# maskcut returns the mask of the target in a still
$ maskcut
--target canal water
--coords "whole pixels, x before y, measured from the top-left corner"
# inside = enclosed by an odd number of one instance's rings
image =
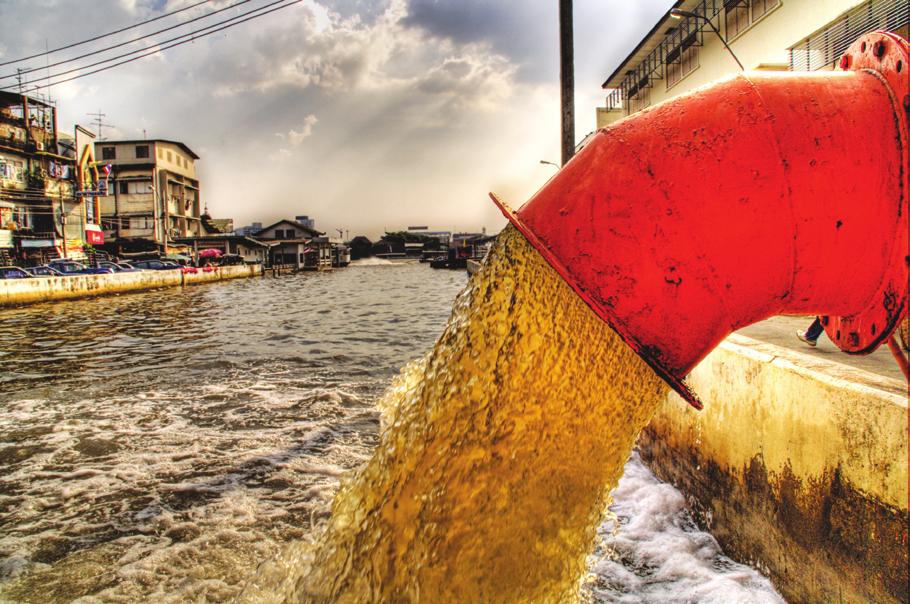
[[[272,562],[311,538],[316,525],[325,525],[342,475],[366,463],[377,448],[380,420],[377,402],[403,366],[427,353],[444,328],[456,295],[467,283],[463,272],[434,271],[419,264],[389,264],[374,261],[342,271],[239,281],[0,311],[0,600],[30,602],[65,601],[231,601]],[[763,576],[724,557],[711,537],[694,528],[678,491],[658,483],[633,456],[616,492],[612,519],[600,526],[597,551],[585,560],[587,575],[581,597],[592,602],[780,602]],[[532,544],[527,544],[526,560],[536,556]]]

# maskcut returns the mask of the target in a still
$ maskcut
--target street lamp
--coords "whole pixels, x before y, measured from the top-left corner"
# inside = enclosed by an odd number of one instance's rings
[[[736,56],[712,21],[706,17],[692,12],[674,8],[670,12],[670,16],[674,19],[680,20],[684,17],[705,21],[715,33],[731,56],[736,62],[741,70],[745,71],[744,67]]]
[[[545,160],[540,160],[540,164],[553,166],[557,168],[557,170],[561,168],[559,165],[553,162]]]

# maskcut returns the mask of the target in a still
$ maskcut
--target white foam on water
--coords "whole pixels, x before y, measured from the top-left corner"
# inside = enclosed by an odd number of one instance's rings
[[[624,475],[612,495],[615,502],[609,507],[615,519],[606,521],[598,530],[599,543],[595,554],[589,558],[589,576],[583,590],[584,599],[589,602],[639,604],[677,602],[689,602],[725,604],[776,604],[784,602],[769,580],[754,569],[737,563],[725,556],[714,537],[697,528],[681,492],[656,478],[635,453],[626,465]]]
[[[374,257],[369,257],[355,260],[350,263],[350,267],[364,267],[387,266],[396,266],[400,264],[384,258]]]

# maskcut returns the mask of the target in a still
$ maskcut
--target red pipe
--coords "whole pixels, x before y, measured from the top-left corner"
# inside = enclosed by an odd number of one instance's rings
[[[729,333],[776,314],[821,314],[827,335],[845,352],[865,355],[887,339],[907,311],[908,285],[908,72],[910,65],[907,41],[893,34],[877,32],[863,36],[847,51],[838,72],[741,74],[649,108],[606,128],[516,213],[494,196],[504,213],[587,303],[683,397],[699,409],[702,405],[682,379]]]

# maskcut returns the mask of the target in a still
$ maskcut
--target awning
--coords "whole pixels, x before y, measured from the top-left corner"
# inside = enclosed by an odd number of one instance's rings
[[[9,209],[14,209],[17,207],[13,204],[8,202],[0,201],[0,208]]]

